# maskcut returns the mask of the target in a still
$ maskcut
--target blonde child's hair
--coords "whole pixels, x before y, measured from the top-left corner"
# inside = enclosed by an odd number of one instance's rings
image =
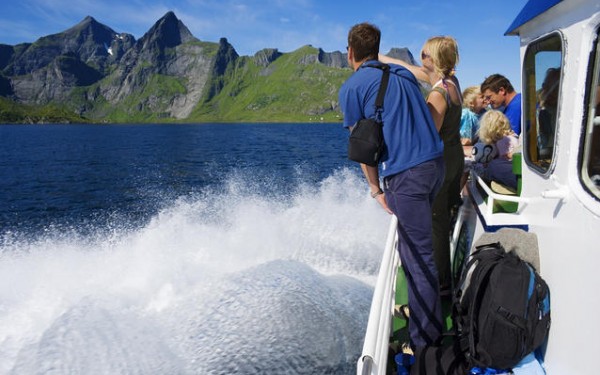
[[[463,92],[462,94],[463,98],[463,106],[464,108],[468,108],[472,110],[474,109],[475,102],[477,98],[481,95],[480,86],[476,85],[475,86],[471,86],[466,88]]]
[[[480,127],[478,132],[479,138],[483,143],[488,144],[496,143],[496,142],[504,137],[513,133],[508,118],[501,112],[497,110],[488,110],[481,118],[480,123]]]
[[[437,36],[429,39],[425,42],[421,51],[430,56],[432,60],[435,71],[444,77],[453,76],[455,68],[459,61],[458,45],[455,39],[450,36]]]

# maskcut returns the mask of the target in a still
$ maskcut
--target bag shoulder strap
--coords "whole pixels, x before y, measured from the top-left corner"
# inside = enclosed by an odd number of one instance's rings
[[[473,356],[474,352],[474,335],[477,329],[476,324],[476,317],[481,297],[481,291],[483,286],[487,284],[491,271],[501,260],[506,254],[505,250],[500,243],[494,243],[478,246],[471,256],[461,276],[461,282],[454,297],[453,306],[457,328],[461,335],[460,345],[463,350],[469,353],[469,357]]]
[[[468,338],[470,359],[476,361],[478,360],[475,348],[476,344],[476,336],[479,330],[479,324],[478,317],[481,306],[482,298],[483,297],[482,292],[487,287],[493,269],[501,260],[501,258],[495,257],[485,257],[479,261],[482,262],[476,269],[478,275],[473,275],[473,285],[471,286],[473,289],[469,306],[467,307],[470,318],[468,322],[467,332]]]
[[[381,69],[383,72],[378,93],[375,103],[375,111],[378,122],[382,122],[381,118],[381,114],[383,110],[383,104],[385,93],[386,93],[389,80],[390,70],[390,65],[378,62],[376,65],[364,65],[360,68],[365,67]]]
[[[390,68],[388,64],[383,64],[379,67],[383,72],[379,89],[375,104],[377,110],[383,110],[383,102],[385,94],[386,93],[389,80]]]

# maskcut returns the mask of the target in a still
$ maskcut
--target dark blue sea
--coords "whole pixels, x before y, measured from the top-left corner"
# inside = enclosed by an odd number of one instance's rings
[[[0,374],[353,374],[361,351],[374,282],[385,240],[389,218],[370,196],[358,166],[346,159],[347,132],[338,124],[234,124],[158,125],[0,125]]]

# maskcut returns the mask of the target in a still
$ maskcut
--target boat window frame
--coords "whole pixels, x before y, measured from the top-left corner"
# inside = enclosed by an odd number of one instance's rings
[[[564,72],[566,52],[566,40],[563,33],[559,30],[555,30],[551,32],[533,40],[526,47],[523,60],[522,77],[523,81],[522,104],[522,108],[523,112],[522,116],[523,124],[521,142],[522,140],[523,158],[532,171],[544,177],[548,177],[553,173],[556,163],[556,157],[559,143],[558,134],[560,133],[558,128],[561,111],[561,106],[562,88],[564,81]],[[548,71],[539,72],[535,71],[537,67],[535,60],[536,53],[545,51],[560,52],[560,64],[559,83],[557,87],[558,93],[557,102],[554,119],[554,128],[552,146],[549,162],[543,162],[539,161],[538,138],[538,95],[541,90],[536,89],[536,84],[534,80],[533,85],[533,96],[529,83],[530,78],[537,80],[538,77],[544,77]],[[560,51],[556,50],[548,50],[543,48],[544,44],[551,43],[553,40],[560,41]],[[529,56],[533,56],[533,75],[529,76],[530,66],[528,59]],[[533,147],[535,147],[535,155],[532,155]],[[533,125],[535,133],[530,132]],[[533,106],[530,104],[533,99],[535,103]],[[530,137],[533,133],[534,137]]]
[[[582,134],[580,148],[580,152],[578,156],[578,173],[580,181],[585,191],[593,197],[596,201],[600,201],[600,184],[593,182],[588,172],[589,162],[592,150],[596,152],[593,154],[600,158],[600,102],[596,105],[592,104],[600,100],[600,65],[600,27],[597,27],[593,35],[595,36],[592,42],[592,48],[589,55],[589,61],[586,78],[586,85],[583,106],[584,113],[582,125]],[[600,169],[600,164],[597,165]]]

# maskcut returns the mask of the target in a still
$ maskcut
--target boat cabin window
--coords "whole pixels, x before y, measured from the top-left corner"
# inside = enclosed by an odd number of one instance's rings
[[[600,41],[600,37],[597,33],[596,38],[595,45],[592,51],[592,59],[589,72],[592,73],[589,76],[586,98],[590,101],[586,103],[587,116],[583,117],[587,120],[585,124],[586,131],[585,133],[583,158],[581,176],[584,184],[587,188],[595,197],[600,198]]]
[[[541,173],[547,173],[553,161],[556,136],[556,125],[559,112],[559,95],[562,78],[563,42],[560,34],[556,33],[530,44],[527,49],[524,61],[524,125],[523,146],[528,164]]]

